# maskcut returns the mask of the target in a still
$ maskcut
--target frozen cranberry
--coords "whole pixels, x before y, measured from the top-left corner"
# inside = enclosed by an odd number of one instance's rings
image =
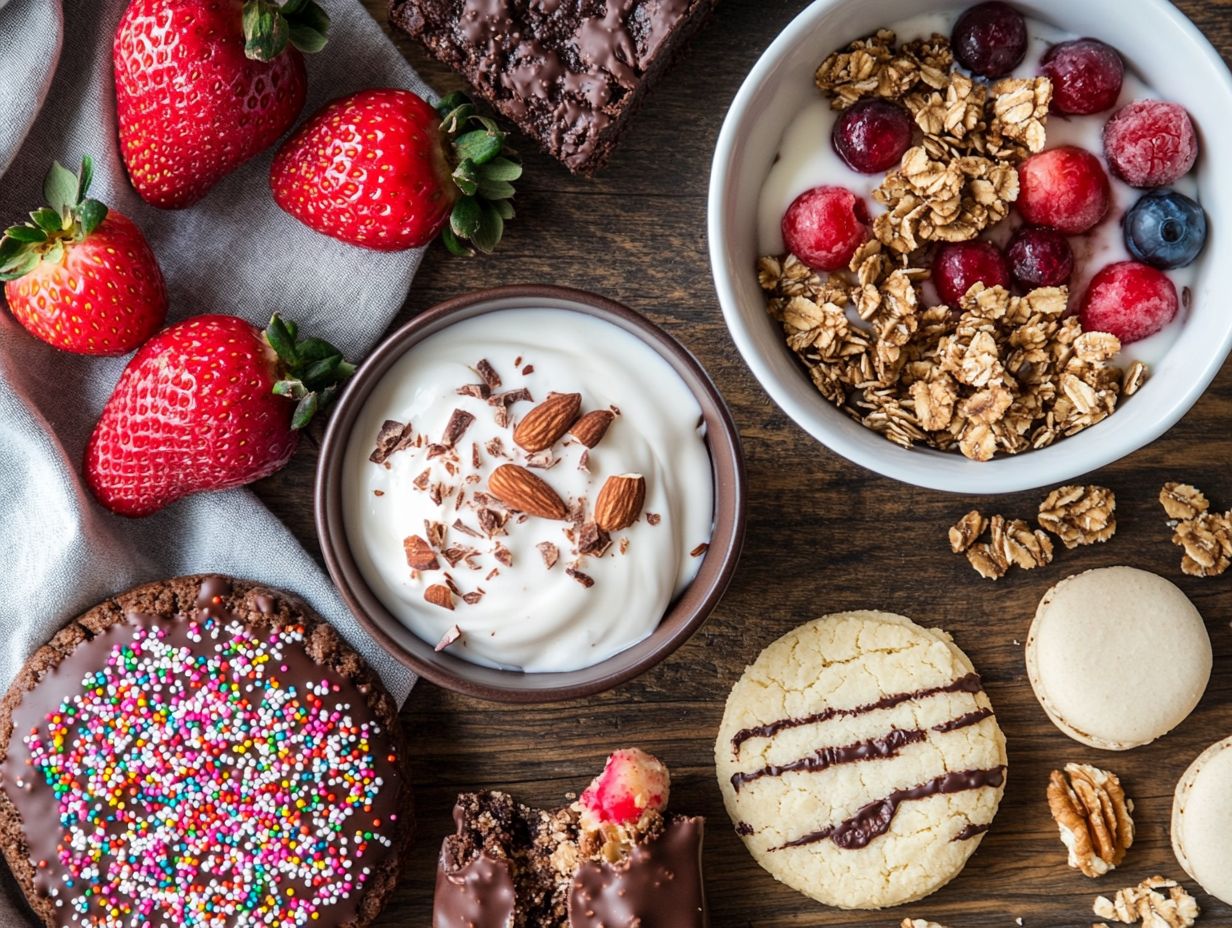
[[[975,74],[993,78],[1005,76],[1023,61],[1029,41],[1024,16],[1004,2],[985,2],[969,8],[958,18],[953,30],[951,40],[954,55],[959,63]]]
[[[1016,204],[1019,213],[1029,224],[1049,227],[1070,235],[1083,233],[1094,227],[1108,212],[1111,195],[1110,182],[1099,160],[1089,152],[1075,146],[1065,146],[1044,151],[1029,157],[1019,167],[1019,194]]]
[[[1004,256],[996,246],[988,242],[969,241],[944,244],[938,248],[932,263],[932,279],[942,301],[950,307],[958,307],[962,298],[975,283],[982,283],[987,287],[998,286],[1009,287],[1010,273]]]
[[[871,98],[856,103],[847,109],[835,123],[832,135],[833,146],[843,161],[855,171],[868,174],[885,172],[898,165],[902,156],[911,145],[914,122],[905,109],[886,100]]]
[[[1131,186],[1142,188],[1165,186],[1173,183],[1192,168],[1197,158],[1199,145],[1194,125],[1187,111],[1178,104],[1156,100],[1139,100],[1126,105],[1116,112],[1104,127],[1103,138],[1105,155],[1113,173]]]
[[[795,199],[784,214],[781,224],[782,233],[787,249],[813,270],[829,272],[846,267],[855,251],[869,235],[867,210],[863,201],[844,187],[823,185],[805,192]]]
[[[1066,237],[1053,229],[1025,225],[1015,233],[1006,250],[1011,272],[1016,282],[1025,289],[1059,286],[1068,282],[1073,272],[1074,258],[1072,249]]]
[[[1124,63],[1119,53],[1111,46],[1093,38],[1084,38],[1053,45],[1041,59],[1041,73],[1049,78],[1053,87],[1052,108],[1058,113],[1074,115],[1087,115],[1110,109],[1120,95],[1124,76]]]
[[[1178,310],[1178,297],[1172,281],[1160,270],[1135,261],[1124,261],[1107,266],[1098,272],[1092,280],[1082,300],[1080,319],[1084,330],[1106,332],[1114,335],[1125,345],[1157,333],[1174,318]]]

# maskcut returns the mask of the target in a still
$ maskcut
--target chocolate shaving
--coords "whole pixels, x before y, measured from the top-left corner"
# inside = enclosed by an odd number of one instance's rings
[[[646,520],[649,525],[653,526],[658,525],[661,521],[661,515],[656,513],[648,512],[646,514]]]
[[[439,443],[434,443],[427,446],[426,457],[430,461],[447,453],[449,449],[446,445]]]
[[[476,511],[481,529],[490,537],[504,533],[506,523],[509,517],[508,512],[500,512],[487,508],[483,508]]]
[[[577,536],[578,553],[585,555],[603,556],[611,545],[610,535],[599,527],[595,522],[587,522],[580,527]]]
[[[455,408],[446,426],[442,439],[442,443],[449,447],[454,447],[458,441],[474,421],[474,415],[464,410]]]
[[[520,401],[533,401],[533,397],[527,388],[521,387],[515,389],[491,395],[488,400],[489,405],[507,408]]]
[[[630,543],[628,537],[622,537],[618,543],[618,547],[619,553],[623,555],[627,552]]]
[[[586,473],[590,473],[589,466],[589,450],[583,450],[579,458],[578,465],[578,470],[582,471]]]
[[[373,492],[375,497],[381,497],[385,495],[383,490],[375,489]]]
[[[527,376],[533,373],[535,369],[533,365],[528,364],[522,368],[521,373],[523,376]]]
[[[689,555],[693,557],[698,557],[705,554],[708,551],[709,545],[708,543],[702,543],[693,548]]]
[[[460,594],[460,589],[452,576],[445,572],[444,578],[449,589],[455,594]]]
[[[506,458],[507,454],[501,438],[497,436],[488,441],[485,446],[487,453],[494,458]]]
[[[441,505],[444,499],[447,494],[447,490],[443,484],[439,482],[431,486],[430,493],[430,497],[433,501],[435,505]]]
[[[486,384],[467,384],[459,387],[456,393],[462,396],[467,396],[479,399],[487,400],[491,394],[491,388]]]
[[[477,538],[482,538],[483,536],[480,532],[467,525],[459,518],[453,523],[453,528],[463,534]]]
[[[552,569],[558,561],[559,557],[559,549],[555,544],[546,541],[540,543],[536,546],[541,553],[547,569]]]
[[[595,582],[593,578],[586,574],[572,567],[568,567],[565,571],[566,574],[574,579],[584,587],[588,588],[593,587]]]
[[[486,593],[481,589],[464,594],[462,600],[469,605],[474,605],[478,603]]]
[[[462,636],[462,632],[459,626],[456,624],[449,629],[434,648],[435,652],[441,652],[459,640]]]
[[[485,581],[492,579],[500,574],[499,568],[493,567],[485,577]]]
[[[567,520],[576,526],[586,522],[586,497],[579,497],[569,508],[567,514]]]
[[[502,385],[502,380],[490,363],[485,359],[481,359],[476,365],[475,370],[488,388],[493,391]]]
[[[447,529],[443,523],[430,520],[425,520],[425,533],[428,543],[434,548],[439,549],[444,545]]]
[[[476,442],[472,442],[472,467],[475,469],[479,469],[482,465],[482,459],[479,444]]]
[[[499,542],[494,545],[493,553],[497,560],[502,564],[508,567],[513,567],[513,559],[512,552]]]
[[[474,553],[474,549],[466,546],[458,545],[452,545],[441,550],[441,556],[444,557],[451,567],[455,567],[466,558]]]
[[[384,464],[389,456],[398,451],[404,449],[410,445],[413,439],[413,432],[411,423],[401,423],[395,420],[386,420],[379,430],[374,449],[369,458],[372,463]]]
[[[416,476],[412,482],[413,486],[422,491],[427,490],[429,484],[431,473],[431,468],[425,468],[420,474]]]
[[[528,468],[548,470],[555,466],[558,461],[555,457],[550,449],[545,450],[526,455],[526,465]]]

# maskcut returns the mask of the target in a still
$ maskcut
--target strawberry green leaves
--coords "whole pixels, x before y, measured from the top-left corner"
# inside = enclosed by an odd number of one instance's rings
[[[473,103],[462,93],[454,93],[441,100],[436,107],[441,116],[441,131],[452,150],[455,166],[452,179],[460,194],[456,201],[448,225],[441,232],[442,241],[451,253],[462,256],[471,255],[477,250],[485,254],[493,251],[503,235],[504,223],[515,215],[511,200],[515,192],[513,182],[521,177],[522,169],[516,155],[506,144],[506,135],[492,119],[479,115]]]
[[[266,341],[279,357],[280,375],[273,388],[274,393],[297,401],[291,425],[292,429],[298,430],[307,426],[316,413],[332,403],[341,389],[341,383],[355,373],[356,367],[345,360],[341,352],[330,343],[318,338],[310,337],[300,341],[296,324],[274,314],[264,334]]]
[[[286,0],[282,4],[269,0],[246,0],[243,9],[243,28],[245,39],[245,55],[252,60],[270,62],[284,52],[288,44],[305,53],[316,53],[325,46],[330,22],[329,14],[314,0]]]
[[[87,196],[93,173],[92,159],[88,155],[83,157],[79,174],[74,174],[58,162],[54,162],[45,178],[43,192],[47,205],[33,211],[28,222],[8,228],[0,240],[0,281],[18,279],[33,270],[42,260],[54,264],[61,261],[69,244],[83,241],[101,225],[107,214],[107,206]]]

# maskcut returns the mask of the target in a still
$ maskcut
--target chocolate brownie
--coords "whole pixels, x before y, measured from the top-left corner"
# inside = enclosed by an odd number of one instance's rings
[[[70,623],[31,657],[0,704],[0,840],[8,863],[35,913],[49,926],[299,926],[362,928],[375,918],[395,884],[413,826],[405,750],[394,701],[365,661],[299,599],[276,590],[218,576],[195,576],[144,585],[105,601]]]
[[[393,0],[390,20],[420,40],[435,57],[465,77],[474,89],[572,172],[588,175],[603,166],[632,114],[648,90],[714,9],[716,0]]]

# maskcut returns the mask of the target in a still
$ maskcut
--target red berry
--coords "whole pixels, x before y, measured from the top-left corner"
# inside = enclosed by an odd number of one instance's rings
[[[1080,318],[1084,330],[1106,332],[1114,335],[1125,345],[1155,334],[1172,321],[1178,310],[1178,297],[1172,281],[1160,270],[1135,261],[1125,261],[1106,266],[1094,276],[1082,300]]]
[[[1139,100],[1126,105],[1116,112],[1104,127],[1103,137],[1105,156],[1113,173],[1131,186],[1142,188],[1165,186],[1173,183],[1192,168],[1197,158],[1199,145],[1194,125],[1187,111],[1178,104],[1156,100]]]
[[[286,42],[305,44],[310,35],[323,41],[316,2],[300,3],[296,12],[255,18],[245,17],[245,0],[132,0],[123,14],[114,39],[113,58],[120,149],[135,189],[147,202],[162,208],[183,208],[197,201],[221,178],[274,143],[293,124],[305,101],[307,71],[300,51]]]
[[[832,134],[833,147],[845,163],[855,171],[868,174],[884,172],[898,165],[903,155],[911,145],[914,123],[907,111],[900,106],[882,99],[872,98],[857,102],[846,110],[835,123]]]
[[[989,242],[977,241],[942,244],[935,254],[932,265],[932,280],[942,301],[952,307],[958,307],[962,298],[974,284],[981,283],[988,287],[997,286],[1008,287],[1010,280],[1009,270],[1004,256],[996,246]]]
[[[579,798],[583,829],[597,829],[607,826],[634,826],[647,812],[662,812],[667,805],[670,789],[670,776],[667,767],[658,759],[637,748],[617,750],[609,758],[602,773],[597,776]]]
[[[1053,86],[1052,108],[1058,113],[1074,115],[1087,115],[1109,109],[1114,105],[1121,92],[1124,74],[1124,62],[1120,55],[1112,46],[1093,38],[1083,38],[1053,45],[1041,59],[1041,73],[1049,78]]]
[[[1019,194],[1016,204],[1019,212],[1029,224],[1049,227],[1066,234],[1074,235],[1086,232],[1099,223],[1108,212],[1111,198],[1110,182],[1099,160],[1089,152],[1073,145],[1043,151],[1030,157],[1019,166]]]
[[[955,57],[959,63],[977,75],[994,78],[1005,76],[1024,60],[1028,42],[1026,23],[1022,15],[1004,2],[985,2],[969,8],[958,19],[952,31],[951,42]]]
[[[1006,250],[1011,272],[1016,282],[1025,289],[1060,286],[1068,282],[1073,272],[1074,258],[1072,249],[1066,237],[1055,230],[1041,227],[1024,226],[1015,233]]]
[[[787,249],[813,270],[829,272],[846,267],[855,251],[869,237],[868,214],[863,201],[846,188],[823,185],[807,191],[796,198],[788,208],[781,222],[782,233]]]

